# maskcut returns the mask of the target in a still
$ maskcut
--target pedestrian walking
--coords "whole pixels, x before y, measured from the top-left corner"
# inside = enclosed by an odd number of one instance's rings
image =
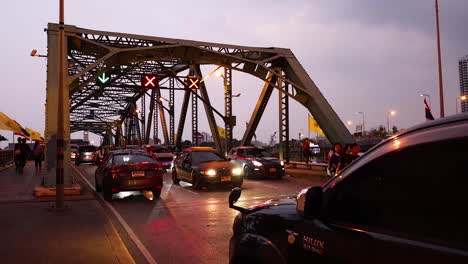
[[[21,161],[21,157],[22,151],[21,152],[22,147],[21,146],[22,142],[22,138],[20,137],[17,138],[17,142],[14,146],[14,160],[16,171],[19,171],[19,169]]]
[[[44,150],[43,146],[38,142],[40,141],[35,141],[32,152],[31,153],[32,157],[35,162],[35,168],[36,174],[41,172],[42,168],[42,161],[44,158]]]
[[[305,159],[306,163],[307,164],[308,164],[310,157],[310,140],[307,138],[306,138],[303,143],[302,148],[303,155]]]
[[[22,172],[30,153],[30,149],[28,145],[26,143],[26,139],[24,138],[18,138],[18,142],[14,147],[14,160],[16,169],[19,173],[23,173]]]

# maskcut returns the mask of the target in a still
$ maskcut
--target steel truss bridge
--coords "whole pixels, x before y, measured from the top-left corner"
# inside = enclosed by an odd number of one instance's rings
[[[245,72],[264,81],[264,85],[241,141],[243,145],[249,145],[270,99],[273,90],[277,88],[279,95],[279,130],[280,158],[288,160],[289,122],[289,100],[293,99],[306,107],[314,117],[330,141],[348,143],[353,142],[352,136],[294,55],[291,50],[282,48],[261,48],[156,37],[91,30],[65,25],[67,60],[61,65],[67,69],[65,78],[67,82],[63,100],[66,104],[64,116],[65,132],[65,141],[69,143],[70,133],[83,130],[103,136],[106,142],[117,145],[128,144],[147,144],[151,138],[159,139],[158,122],[161,122],[163,143],[180,145],[190,104],[191,109],[192,145],[198,145],[198,105],[203,104],[216,149],[221,152],[229,150],[232,145],[232,130],[236,123],[235,117],[232,112],[232,77],[233,71]],[[49,24],[47,29],[48,39],[47,87],[46,100],[46,139],[47,151],[46,160],[48,175],[47,183],[52,184],[55,180],[55,170],[57,119],[59,56],[59,24]],[[186,74],[203,79],[200,65],[214,65],[223,71],[224,83],[224,110],[218,110],[212,107],[205,83],[201,82],[197,89],[188,89]],[[142,89],[142,78],[143,74],[154,74],[158,76],[159,87],[154,89]],[[175,91],[183,94],[180,113],[175,112]],[[220,126],[225,128],[225,141],[220,138],[215,116],[220,116],[223,122]],[[162,101],[161,92],[164,88],[170,91],[167,108]],[[107,81],[104,85],[98,80],[104,76]],[[69,155],[65,155],[65,164],[69,164]],[[177,127],[175,123],[175,115],[179,115]],[[66,176],[69,169],[65,168]]]

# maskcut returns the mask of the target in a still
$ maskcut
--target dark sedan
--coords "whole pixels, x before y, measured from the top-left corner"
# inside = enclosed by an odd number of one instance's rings
[[[226,159],[217,153],[215,149],[207,147],[193,147],[184,150],[182,154],[175,159],[172,170],[172,177],[174,184],[178,184],[181,180],[192,183],[194,188],[198,190],[207,185],[221,184],[236,187],[242,186],[243,180],[243,173],[242,169],[232,162],[227,161]]]
[[[172,163],[174,156],[172,150],[165,146],[161,145],[147,145],[146,148],[147,152],[152,155],[155,159],[155,160],[161,164],[163,170],[168,170],[172,167]]]
[[[245,178],[262,177],[271,177],[281,179],[284,175],[285,170],[284,167],[284,163],[277,158],[273,157],[271,153],[262,148],[251,146],[242,146],[231,149],[227,158],[233,161],[239,165],[243,169]]]
[[[120,150],[109,153],[101,164],[96,170],[95,175],[96,192],[103,192],[104,198],[109,201],[112,200],[112,195],[121,191],[147,190],[152,191],[154,199],[159,198],[163,183],[163,176],[161,166],[150,155],[143,151],[125,150]]]

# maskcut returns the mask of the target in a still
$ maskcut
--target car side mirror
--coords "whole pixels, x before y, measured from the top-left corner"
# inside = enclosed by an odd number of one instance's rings
[[[319,186],[315,186],[300,192],[297,199],[297,210],[303,213],[304,217],[308,219],[313,219],[318,218],[322,215],[323,197],[323,189]]]
[[[235,203],[237,202],[241,195],[241,188],[237,187],[235,188],[233,188],[229,196],[229,205],[231,209]]]

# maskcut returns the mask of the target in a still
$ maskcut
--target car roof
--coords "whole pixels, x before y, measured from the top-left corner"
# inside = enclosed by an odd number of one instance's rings
[[[235,148],[236,149],[263,149],[265,148],[253,146],[240,146]]]
[[[468,122],[468,113],[462,113],[460,114],[452,115],[450,116],[434,120],[419,124],[404,130],[382,141],[371,148],[368,152],[370,152],[375,149],[396,137],[401,137],[410,134],[436,127],[446,126],[458,123]]]
[[[145,150],[133,149],[117,149],[110,152],[115,155],[118,154],[145,154],[149,156],[150,156]]]
[[[191,147],[184,149],[184,152],[216,152],[216,149],[209,147]]]

